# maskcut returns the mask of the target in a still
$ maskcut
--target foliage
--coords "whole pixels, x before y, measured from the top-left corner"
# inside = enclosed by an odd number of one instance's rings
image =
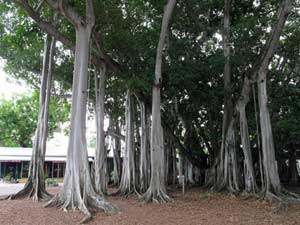
[[[54,187],[58,186],[58,183],[56,179],[52,178],[48,178],[46,179],[45,180],[46,186],[50,187]]]
[[[0,105],[0,145],[10,147],[32,147],[32,140],[36,127],[37,120],[39,107],[39,94],[36,90],[32,95],[26,96],[22,96],[9,100],[1,100]],[[54,131],[58,128],[60,123],[67,121],[69,117],[70,106],[65,99],[60,99],[52,97],[50,101],[49,116],[49,137],[50,139]]]
[[[163,61],[162,104],[163,119],[185,147],[191,149],[192,154],[211,157],[216,154],[220,146],[222,130],[223,100],[223,70],[224,64],[222,36],[224,0],[178,0],[168,38]],[[124,93],[128,87],[149,107],[151,106],[151,95],[156,49],[163,9],[164,1],[136,1],[95,0],[96,25],[93,34],[100,33],[105,52],[121,66],[117,72],[109,72],[107,80],[105,102],[106,112],[113,122],[120,121],[124,125]],[[270,110],[278,156],[283,157],[300,149],[299,94],[299,54],[300,32],[299,1],[295,1],[293,12],[288,19],[279,47],[270,67],[270,81],[268,85],[270,96]],[[231,94],[235,102],[238,98],[245,73],[251,69],[259,56],[266,41],[275,18],[275,13],[281,1],[277,0],[267,1],[246,1],[233,1],[231,11],[231,30],[230,34],[232,82]],[[9,0],[0,4],[0,56],[6,60],[6,71],[13,75],[18,79],[25,79],[29,84],[37,85],[39,80],[37,75],[42,63],[41,53],[44,34],[20,7],[16,7]],[[60,44],[57,48],[56,65],[54,77],[58,85],[58,92],[63,95],[70,89],[72,82],[72,66],[73,54]],[[254,154],[257,153],[256,126],[253,97],[247,107],[247,111],[251,144]],[[74,34],[72,26],[65,19],[60,18],[58,30],[74,42]],[[39,13],[44,20],[51,21],[52,13],[46,5]],[[93,84],[93,67],[91,66],[89,95],[92,101],[94,97]],[[81,14],[84,10],[83,1],[69,1]],[[98,52],[93,41],[91,53]],[[37,5],[35,1],[29,1],[33,8]],[[29,132],[25,128],[33,128],[26,124],[23,133]],[[27,145],[30,140],[23,140]]]

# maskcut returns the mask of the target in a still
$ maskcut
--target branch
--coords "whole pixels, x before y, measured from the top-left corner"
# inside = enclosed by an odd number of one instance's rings
[[[284,1],[283,1],[281,6],[278,11],[277,20],[277,22],[273,28],[271,32],[271,34],[267,44],[266,50],[263,55],[262,53],[260,69],[263,70],[267,70],[268,67],[271,60],[272,59],[277,47],[279,39],[285,24],[286,20],[288,16],[291,11],[292,5],[293,0],[286,0]]]
[[[165,45],[166,38],[168,30],[168,28],[172,13],[176,3],[176,0],[168,0],[167,4],[164,10],[163,18],[161,28],[159,40],[156,53],[155,73],[155,85],[159,85],[161,81],[161,71],[162,57],[163,49]]]
[[[246,75],[251,80],[251,84],[257,80],[257,72],[260,70],[267,70],[270,62],[273,57],[277,47],[280,36],[284,27],[284,25],[288,16],[291,11],[292,5],[293,0],[284,0],[281,5],[277,12],[277,21],[274,25],[271,31],[271,33],[268,39],[263,51],[260,56],[254,64],[253,69],[249,71]]]
[[[43,20],[37,12],[31,7],[30,6],[27,0],[12,0],[12,2],[21,8],[22,8],[26,11],[30,18],[34,20],[39,28],[43,31],[49,34],[59,41],[73,52],[75,52],[75,44],[70,40],[63,34],[56,29],[53,25],[53,24]],[[101,49],[100,47],[102,53],[98,56],[93,54],[91,60],[92,64],[100,68],[100,67],[103,62],[106,64],[108,69],[114,72],[117,72],[120,68],[118,63],[114,61],[111,57],[106,54],[102,45],[101,43],[100,45]]]
[[[95,18],[94,11],[93,0],[86,0],[86,24],[87,24],[93,27],[95,23]]]
[[[260,56],[254,64],[253,68],[247,71],[243,81],[243,85],[240,97],[235,106],[236,109],[241,104],[245,104],[249,99],[252,84],[257,81],[258,71],[266,71],[273,57],[277,47],[284,25],[289,14],[290,13],[293,0],[284,0],[281,5],[277,12],[277,20],[272,29],[269,37],[263,51]]]
[[[172,130],[163,118],[162,119],[162,124],[165,134],[176,146],[180,151],[180,153],[186,156],[189,161],[190,162],[195,166],[200,169],[207,168],[207,165],[206,160],[202,160],[201,157],[195,157],[195,155],[192,150],[187,148],[181,143],[179,139],[172,131]]]
[[[106,135],[113,136],[119,138],[124,141],[125,141],[125,136],[119,133],[118,133],[115,131],[111,129],[108,129],[106,133]]]
[[[33,10],[34,9],[30,7],[28,1],[24,0],[19,1],[15,0],[12,0],[12,2],[16,4],[18,6],[24,9],[28,14],[37,24],[39,28],[49,34],[54,37],[74,52],[75,50],[75,45],[64,35],[57,30],[52,24],[41,19],[40,15]]]
[[[39,12],[42,7],[44,3],[44,0],[41,0],[37,7],[36,7],[35,11],[38,12]]]
[[[69,21],[76,27],[82,26],[82,17],[71,7],[67,5],[65,0],[57,0],[59,1],[51,0],[46,0],[46,4],[47,3],[49,7],[63,15]]]
[[[120,69],[120,65],[115,61],[110,58],[106,53],[105,49],[104,49],[102,40],[100,32],[96,32],[94,36],[94,41],[96,45],[99,52],[100,56],[103,60],[107,66],[108,67],[112,69],[112,71],[116,72]]]

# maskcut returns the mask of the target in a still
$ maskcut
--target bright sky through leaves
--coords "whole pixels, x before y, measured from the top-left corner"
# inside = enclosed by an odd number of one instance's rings
[[[6,99],[10,99],[14,96],[19,95],[26,93],[30,93],[31,91],[31,89],[22,81],[18,81],[18,83],[15,79],[11,78],[10,77],[8,81],[8,75],[3,71],[4,64],[3,60],[0,59],[0,102],[2,98]]]

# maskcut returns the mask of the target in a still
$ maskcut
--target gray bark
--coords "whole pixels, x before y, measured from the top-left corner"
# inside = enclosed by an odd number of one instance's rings
[[[116,147],[116,141],[117,140],[113,139],[113,178],[112,176],[113,184],[116,186],[118,186],[120,181],[120,158],[118,154],[118,151]]]
[[[57,206],[65,210],[77,208],[85,214],[85,216],[81,222],[85,222],[91,219],[91,208],[100,208],[107,212],[113,212],[117,209],[109,203],[103,198],[96,193],[92,183],[88,159],[86,137],[86,110],[87,96],[88,74],[89,47],[92,28],[93,28],[95,19],[92,0],[86,0],[86,17],[83,19],[71,8],[63,1],[59,1],[57,11],[67,18],[74,26],[76,33],[76,43],[72,94],[71,122],[69,142],[67,156],[66,168],[63,186],[59,193],[46,204],[46,206]],[[54,9],[57,5],[53,5]]]
[[[236,121],[232,120],[233,114],[233,107],[231,89],[231,76],[230,53],[230,10],[231,0],[225,0],[224,14],[223,49],[223,53],[225,58],[224,73],[224,111],[223,118],[222,135],[222,139],[220,151],[218,156],[212,168],[208,171],[206,183],[207,186],[212,186],[212,189],[218,191],[226,189],[230,192],[234,192],[239,191],[239,185],[237,177],[237,168],[235,130],[235,125]]]
[[[257,80],[257,74],[261,73],[260,77],[267,76],[262,74],[265,72],[266,73],[269,63],[272,58],[278,42],[280,34],[283,28],[286,19],[289,13],[291,6],[292,1],[284,0],[282,4],[278,11],[278,15],[277,22],[273,28],[270,36],[268,40],[263,52],[257,62],[254,63],[254,67],[245,76],[242,92],[240,97],[236,105],[236,110],[241,112],[240,119],[242,132],[242,142],[244,142],[243,148],[245,157],[245,163],[246,177],[248,177],[249,187],[255,187],[254,179],[252,179],[251,171],[253,166],[251,162],[248,145],[248,139],[249,138],[245,137],[248,131],[247,126],[244,110],[248,101],[249,96],[252,83]],[[214,175],[223,173],[213,171],[214,173],[209,174],[209,181],[213,180]],[[264,84],[258,84],[260,87],[260,93],[266,94],[266,90],[264,90]],[[265,161],[265,157],[269,158],[270,156],[263,151],[263,157]],[[265,117],[269,115],[265,108],[263,108],[264,113],[263,113]],[[270,129],[270,123],[268,128],[265,123],[264,129]],[[266,131],[268,137],[270,137],[270,131]],[[266,138],[266,134],[262,134],[263,138],[267,139]],[[274,164],[272,170],[275,168],[275,162],[270,164]],[[262,97],[261,95],[261,102],[266,96]],[[264,167],[267,166],[264,160]],[[233,117],[231,120],[232,121],[236,120]],[[271,121],[266,121],[264,122],[268,123]],[[272,143],[269,145],[274,147]],[[222,156],[218,161],[222,160]],[[224,177],[228,177],[226,173]],[[272,168],[268,168],[269,171]],[[274,179],[277,179],[275,175]],[[262,133],[264,131],[261,129]],[[271,173],[277,173],[277,169],[276,172]],[[262,121],[262,118],[259,119]],[[270,140],[267,141],[270,142]]]
[[[255,117],[256,127],[257,145],[259,156],[259,167],[260,173],[261,189],[265,190],[264,189],[265,186],[264,181],[263,165],[262,158],[262,154],[260,138],[259,121],[259,117],[257,111],[256,94],[255,87],[253,83],[252,85],[253,98],[254,104]]]
[[[258,98],[259,102],[260,120],[260,124],[261,128],[263,157],[264,175],[265,173],[266,190],[271,192],[280,193],[281,191],[281,187],[278,172],[277,162],[275,158],[275,150],[273,140],[271,124],[270,117],[267,104],[268,104],[267,90],[266,85],[266,72],[260,70],[258,81]]]
[[[179,153],[179,170],[178,168],[179,172],[179,184],[183,185],[183,184],[184,178],[183,180],[184,174],[184,163],[183,158]]]
[[[294,153],[290,156],[289,161],[289,172],[290,178],[289,183],[294,184],[292,185],[296,185],[297,184],[299,180],[299,176],[297,168],[297,158],[295,153]]]
[[[122,175],[119,188],[117,192],[118,193],[126,196],[130,194],[137,193],[136,186],[135,162],[134,149],[134,139],[133,120],[132,109],[133,111],[132,98],[130,91],[128,89],[126,96],[126,102],[125,111],[126,109],[125,118],[126,127],[125,144],[125,150],[124,154],[123,161]]]
[[[2,197],[2,199],[15,199],[24,197],[28,197],[33,199],[33,201],[46,200],[52,196],[46,191],[45,185],[44,172],[44,164],[46,148],[46,144],[48,135],[48,117],[50,100],[51,88],[51,79],[55,50],[55,39],[50,37],[48,34],[45,41],[44,49],[43,66],[41,80],[39,103],[39,110],[38,119],[33,146],[32,155],[29,167],[29,172],[28,179],[23,189],[15,194],[7,196]]]
[[[251,82],[247,79],[249,78],[245,77],[241,96],[237,104],[237,111],[239,112],[240,122],[240,132],[242,148],[244,156],[244,178],[245,188],[246,192],[255,192],[257,188],[256,183],[254,172],[252,156],[251,152],[249,136],[247,119],[246,114],[246,105],[248,104],[251,91]]]
[[[140,168],[139,166],[140,174],[140,191],[144,193],[147,189],[149,185],[150,181],[150,163],[149,165],[150,159],[149,138],[150,131],[149,126],[150,128],[150,116],[144,102],[140,101],[139,102],[140,108],[141,128],[141,139],[140,159]]]
[[[106,135],[107,135],[111,136],[112,140],[113,158],[113,173],[112,177],[113,185],[117,187],[119,187],[121,178],[122,167],[121,158],[121,140],[125,141],[125,136],[120,133],[120,129],[119,120],[116,118],[115,120],[111,119],[110,120],[111,123],[106,133]]]
[[[172,184],[174,185],[176,184],[177,174],[177,154],[175,146],[172,146],[173,155],[172,170],[173,171],[172,174]]]
[[[166,180],[167,184],[170,184],[175,185],[176,181],[176,167],[174,171],[174,162],[176,164],[176,159],[174,160],[175,155],[174,152],[174,147],[172,141],[169,139],[167,139],[166,143],[166,153],[167,151],[166,158],[167,161],[166,166]],[[167,136],[165,137],[167,138]],[[177,165],[175,164],[175,166]]]
[[[95,89],[96,103],[95,107],[96,127],[96,141],[95,162],[95,188],[97,192],[103,194],[107,194],[107,151],[105,147],[105,140],[104,123],[105,111],[104,107],[105,89],[106,67],[104,63],[100,71],[99,75],[97,69],[95,70],[95,74],[94,78],[95,82]]]
[[[164,175],[165,175],[164,158],[164,154],[163,131],[161,123],[161,115],[160,106],[161,98],[160,94],[162,82],[162,78],[161,73],[162,62],[163,48],[164,48],[169,24],[174,7],[176,3],[176,0],[169,0],[165,8],[162,23],[159,41],[158,44],[156,56],[155,73],[155,78],[154,85],[152,91],[152,117],[151,140],[150,148],[151,150],[151,178],[150,185],[146,193],[143,195],[142,200],[147,201],[166,202],[170,199],[166,192],[165,180]]]
[[[291,10],[293,0],[284,0],[281,6],[278,11],[277,22],[271,31],[271,35],[268,44],[269,48],[264,53],[258,72],[258,77],[257,81],[258,89],[258,97],[259,107],[260,123],[262,139],[262,145],[263,161],[265,184],[265,197],[267,198],[282,194],[282,187],[280,183],[278,172],[277,162],[275,156],[275,152],[270,116],[268,106],[267,81],[267,77],[268,67],[271,60],[273,56],[286,20]]]
[[[119,178],[121,178],[122,169],[121,158],[121,138],[117,137],[115,138],[116,144],[116,149],[118,154],[117,155],[119,159],[118,162],[119,160]],[[118,120],[116,123],[116,130],[119,134],[120,132],[120,125]]]
[[[187,176],[188,183],[194,185],[195,183],[193,176],[194,178],[194,168],[192,164],[187,160],[186,159],[187,163],[187,168],[188,178]]]

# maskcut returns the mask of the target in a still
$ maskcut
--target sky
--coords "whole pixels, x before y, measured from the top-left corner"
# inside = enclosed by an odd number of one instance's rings
[[[1,99],[10,99],[15,96],[20,95],[27,93],[31,93],[32,91],[29,86],[26,85],[24,81],[22,82],[18,82],[14,79],[10,77],[4,72],[3,68],[5,64],[4,64],[3,60],[0,59],[0,101],[1,103]]]
[[[8,100],[18,96],[26,94],[26,95],[30,94],[33,90],[23,81],[18,81],[13,78],[4,72],[3,67],[5,66],[5,62],[0,58],[0,104],[3,99]],[[68,143],[68,137],[63,134],[63,131],[54,134],[54,138],[49,140],[47,144],[48,146],[56,148],[59,147],[67,147]],[[88,141],[92,139],[96,132],[95,123],[94,119],[92,120],[87,120],[87,137]],[[108,119],[105,119],[105,130],[107,130],[109,123]],[[112,150],[110,153],[111,154]]]

